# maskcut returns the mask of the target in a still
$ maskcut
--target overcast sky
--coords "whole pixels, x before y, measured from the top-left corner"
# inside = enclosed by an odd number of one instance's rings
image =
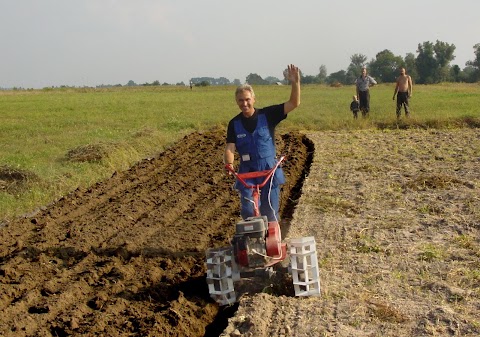
[[[317,75],[322,64],[326,66],[328,74],[348,68],[352,54],[365,54],[369,62],[378,52],[387,49],[400,56],[415,52],[419,43],[438,40],[456,45],[454,64],[458,64],[463,70],[466,61],[475,59],[473,46],[480,41],[480,0],[403,0],[399,1],[373,0],[358,1],[348,0],[327,1],[317,0],[245,0],[241,1],[223,0],[0,0],[0,87],[41,88],[47,86],[93,86],[103,84],[126,84],[130,79],[139,84],[157,80],[174,84],[182,81],[186,83],[193,77],[225,77],[232,81],[238,78],[242,83],[250,73],[281,78],[283,70],[290,62],[299,66],[304,75]]]

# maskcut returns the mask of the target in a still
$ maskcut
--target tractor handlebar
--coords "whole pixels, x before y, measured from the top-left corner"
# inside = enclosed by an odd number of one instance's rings
[[[268,170],[259,171],[253,172],[239,173],[235,172],[229,164],[225,165],[225,169],[233,174],[246,188],[255,189],[264,187],[265,185],[273,175],[276,170],[285,159],[286,158],[283,154],[279,159],[274,167]],[[245,181],[248,179],[261,178],[265,177],[264,181],[260,184],[252,185]]]

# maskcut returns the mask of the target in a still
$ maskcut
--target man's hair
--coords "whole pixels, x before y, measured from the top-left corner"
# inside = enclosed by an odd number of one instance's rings
[[[235,99],[239,93],[245,91],[249,91],[251,94],[253,99],[254,97],[255,99],[255,94],[253,89],[251,85],[247,84],[244,84],[237,87],[235,93]]]

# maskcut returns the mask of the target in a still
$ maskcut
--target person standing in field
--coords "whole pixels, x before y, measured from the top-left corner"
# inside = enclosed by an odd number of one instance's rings
[[[358,100],[356,95],[354,95],[352,99],[352,101],[350,105],[350,110],[352,111],[354,119],[357,119],[358,115],[358,113],[360,110],[360,104]]]
[[[277,125],[286,118],[289,113],[300,105],[300,73],[298,68],[292,64],[287,67],[286,77],[291,83],[290,97],[287,102],[258,109],[254,107],[255,101],[255,95],[252,87],[247,84],[237,87],[235,94],[235,100],[241,112],[229,121],[224,154],[224,164],[234,171],[234,153],[238,152],[240,161],[238,171],[240,173],[268,170],[277,164],[274,131]],[[271,221],[279,221],[280,186],[285,183],[285,177],[282,168],[279,167],[270,181],[260,190],[260,213]],[[252,190],[244,187],[238,180],[234,187],[239,191],[241,204],[241,215],[243,219],[253,216]]]
[[[394,101],[397,94],[396,113],[397,118],[400,118],[402,105],[404,106],[405,116],[408,117],[410,113],[409,103],[409,99],[412,95],[413,87],[412,80],[410,76],[406,74],[406,70],[402,67],[400,70],[400,75],[397,79],[395,88],[393,96]]]
[[[356,86],[357,96],[359,99],[360,104],[360,108],[363,118],[367,116],[370,110],[370,95],[369,88],[377,83],[373,77],[367,75],[367,71],[366,67],[362,67],[362,73],[356,80]]]

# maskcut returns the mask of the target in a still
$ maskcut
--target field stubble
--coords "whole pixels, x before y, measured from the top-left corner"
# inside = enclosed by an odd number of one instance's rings
[[[239,309],[223,336],[235,335],[242,336],[477,336],[480,332],[478,313],[480,308],[480,131],[476,129],[457,129],[453,130],[433,130],[333,132],[308,133],[315,146],[313,162],[305,182],[289,233],[290,237],[315,236],[320,267],[321,296],[316,298],[293,298],[263,294],[242,298]]]

